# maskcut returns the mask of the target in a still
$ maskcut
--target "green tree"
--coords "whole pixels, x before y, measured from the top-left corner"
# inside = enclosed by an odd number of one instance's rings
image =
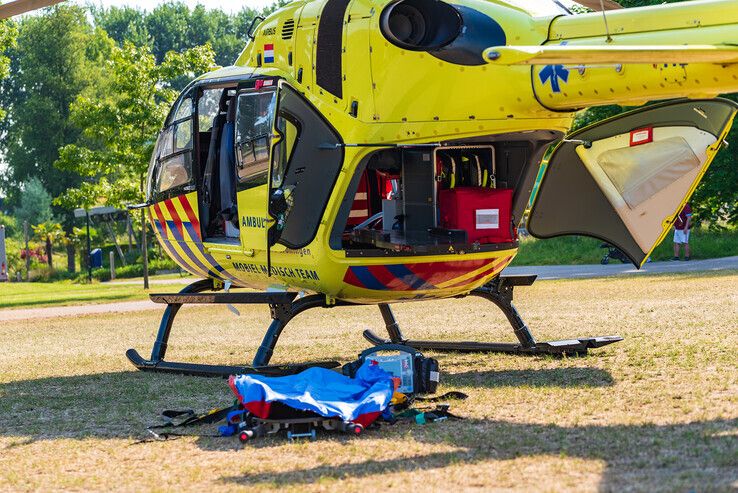
[[[105,98],[91,98],[80,96],[72,106],[72,121],[83,130],[78,142],[62,147],[57,165],[60,170],[82,177],[82,183],[63,192],[56,202],[68,208],[80,207],[89,208],[102,202],[109,206],[123,207],[127,204],[143,201],[143,184],[157,134],[170,107],[178,93],[171,81],[184,77],[192,79],[213,65],[213,53],[209,46],[194,48],[181,53],[170,52],[159,65],[148,47],[138,47],[126,42],[123,47],[114,49],[104,75],[109,82],[109,95]]]
[[[95,23],[105,29],[112,38],[121,46],[127,41],[139,46],[149,46],[155,56],[158,63],[162,62],[167,53],[174,51],[179,52],[209,43],[214,48],[216,64],[224,66],[233,64],[247,43],[247,31],[253,19],[258,15],[265,15],[286,4],[287,0],[281,0],[272,6],[261,11],[249,8],[245,8],[235,15],[229,15],[219,9],[209,10],[200,5],[192,9],[182,2],[169,2],[159,5],[149,13],[127,7],[93,8]]]
[[[5,54],[7,50],[11,48],[14,44],[16,32],[13,26],[8,21],[0,21],[0,81],[7,77],[9,74],[10,60]],[[2,107],[0,107],[0,120],[5,117],[5,113]]]
[[[121,47],[127,41],[139,46],[150,45],[151,38],[145,22],[146,12],[129,7],[112,7],[108,9],[92,6],[91,12],[95,20],[95,24],[100,27]]]
[[[104,80],[100,76],[101,66],[113,44],[102,31],[94,30],[88,22],[84,10],[78,7],[63,6],[51,9],[43,15],[28,17],[20,23],[17,51],[17,69],[9,80],[9,92],[14,99],[10,102],[7,135],[2,139],[0,152],[5,152],[8,168],[3,177],[1,187],[12,204],[17,204],[22,184],[33,178],[40,180],[48,192],[55,196],[79,182],[78,175],[57,169],[53,165],[58,158],[58,149],[77,140],[80,131],[69,119],[70,105],[81,93],[91,94],[104,88]],[[65,218],[68,227],[71,221]]]
[[[33,177],[24,184],[21,196],[20,206],[15,209],[15,215],[20,225],[25,221],[31,226],[51,221],[52,217],[52,211],[51,207],[52,201],[52,197],[44,187],[43,183],[38,178]]]

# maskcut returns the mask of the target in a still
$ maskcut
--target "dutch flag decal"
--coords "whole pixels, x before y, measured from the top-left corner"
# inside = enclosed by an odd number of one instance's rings
[[[274,63],[275,59],[275,55],[274,46],[273,44],[265,44],[264,47],[264,62],[267,63]]]

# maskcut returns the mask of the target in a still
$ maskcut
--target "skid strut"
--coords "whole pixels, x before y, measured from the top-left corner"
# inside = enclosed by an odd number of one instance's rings
[[[531,286],[535,281],[537,276],[511,276],[497,278],[490,283],[471,292],[470,295],[481,297],[493,303],[504,313],[512,327],[519,343],[511,343],[458,342],[438,341],[410,340],[405,338],[393,314],[390,306],[386,304],[379,305],[380,310],[390,339],[384,339],[369,330],[364,331],[364,337],[374,345],[391,343],[402,344],[421,350],[432,350],[442,352],[490,352],[526,355],[560,355],[579,356],[586,355],[588,350],[621,341],[621,337],[613,336],[586,338],[546,342],[537,342],[513,304],[513,291],[515,286]]]
[[[341,364],[334,361],[328,361],[290,365],[269,365],[270,361],[279,338],[289,322],[300,313],[313,308],[329,308],[352,305],[352,303],[338,301],[329,304],[324,295],[312,295],[297,299],[297,293],[284,292],[276,293],[205,293],[214,290],[213,281],[203,280],[190,285],[177,294],[151,294],[153,302],[167,304],[153,348],[150,359],[144,359],[135,349],[129,349],[126,354],[131,363],[140,370],[201,376],[221,377],[236,374],[260,374],[274,376],[294,374],[311,367],[336,368]],[[210,365],[167,361],[165,357],[174,319],[184,304],[268,304],[271,311],[272,321],[254,358],[252,365],[238,366]],[[537,342],[512,303],[514,286],[531,286],[537,276],[498,277],[485,286],[469,293],[492,302],[505,314],[517,337],[518,343],[457,342],[410,340],[405,338],[388,303],[379,306],[390,339],[384,339],[367,330],[363,336],[374,345],[389,343],[402,344],[421,350],[468,352],[494,352],[527,355],[585,355],[589,349],[600,347],[623,340],[615,336],[587,338],[547,342]]]
[[[157,303],[167,304],[152,351],[150,359],[145,359],[134,349],[129,349],[126,353],[127,358],[138,370],[199,376],[224,377],[235,374],[260,374],[273,376],[288,375],[298,373],[310,367],[336,368],[341,364],[334,361],[326,361],[293,365],[268,365],[277,341],[286,325],[296,316],[308,309],[320,307],[328,308],[325,297],[318,295],[308,296],[295,301],[298,293],[290,292],[264,293],[205,293],[214,289],[213,282],[209,280],[201,280],[190,285],[177,294],[151,294],[151,300]],[[251,365],[243,366],[211,365],[166,361],[165,358],[174,319],[184,304],[268,304],[273,319]]]

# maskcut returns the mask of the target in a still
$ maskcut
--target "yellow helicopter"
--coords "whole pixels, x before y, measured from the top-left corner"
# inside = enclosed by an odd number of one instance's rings
[[[178,294],[152,296],[153,301],[168,304],[150,359],[130,349],[127,358],[141,370],[207,375],[258,372],[277,374],[300,370],[300,366],[268,366],[278,338],[291,319],[308,309],[373,304],[380,308],[390,339],[364,332],[371,344],[390,342],[439,351],[483,351],[522,354],[577,354],[621,340],[618,336],[537,342],[512,304],[513,287],[531,285],[536,278],[501,276],[518,251],[517,229],[529,204],[544,153],[555,146],[527,219],[527,231],[541,239],[574,233],[599,238],[619,248],[639,268],[662,240],[723,144],[738,107],[717,94],[738,91],[738,32],[738,3],[732,0],[707,0],[621,10],[612,2],[593,2],[600,12],[574,15],[554,0],[307,0],[293,2],[265,19],[256,19],[249,33],[250,40],[235,65],[202,76],[187,87],[168,115],[151,162],[145,207],[163,250],[186,271],[203,278]],[[239,367],[171,362],[164,359],[172,324],[181,305],[194,303],[269,304],[273,320],[251,366]],[[518,343],[407,341],[392,315],[391,303],[471,296],[480,296],[496,304],[511,321]],[[653,100],[670,100],[647,106],[566,135],[577,110],[603,104],[640,105]],[[231,287],[254,288],[260,292],[230,292]]]

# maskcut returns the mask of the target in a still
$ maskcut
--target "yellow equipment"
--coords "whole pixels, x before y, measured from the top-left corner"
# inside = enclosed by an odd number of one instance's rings
[[[235,64],[200,77],[183,92],[166,121],[151,161],[146,208],[163,249],[184,269],[204,279],[181,294],[153,297],[169,306],[151,358],[146,361],[131,349],[129,357],[138,368],[201,374],[221,374],[245,369],[169,363],[163,357],[174,313],[185,303],[270,303],[274,320],[253,364],[264,372],[281,331],[291,318],[308,308],[360,304],[379,304],[392,341],[420,349],[580,354],[620,338],[589,338],[549,343],[537,343],[511,303],[514,285],[530,285],[535,278],[507,278],[499,275],[518,253],[517,230],[530,199],[544,152],[556,145],[529,215],[527,231],[542,239],[571,233],[592,236],[616,246],[639,268],[662,240],[724,142],[738,106],[716,96],[738,88],[738,4],[732,0],[701,0],[645,8],[610,10],[618,5],[607,1],[606,12],[573,15],[557,2],[545,0],[305,0],[292,3],[252,26],[251,39]],[[516,344],[449,343],[405,340],[391,313],[389,303],[457,297],[478,295],[496,303],[508,317],[520,341]],[[591,105],[634,104],[670,99],[605,121],[565,137],[576,111]],[[202,293],[231,286],[256,288],[262,293]],[[367,332],[373,344],[385,341]]]

